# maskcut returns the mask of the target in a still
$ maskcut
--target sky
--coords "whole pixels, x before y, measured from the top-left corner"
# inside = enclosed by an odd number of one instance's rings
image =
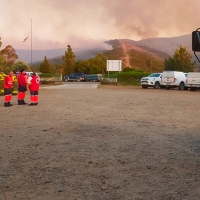
[[[8,45],[12,46],[16,49],[44,49],[67,48],[68,43],[72,48],[89,47],[99,44],[106,40],[115,39],[126,39],[139,40],[147,38],[160,37],[171,37],[189,34],[193,31],[200,27],[200,22],[198,14],[200,10],[200,0],[0,0],[0,35],[2,43],[1,49]],[[29,37],[24,43],[22,39]]]

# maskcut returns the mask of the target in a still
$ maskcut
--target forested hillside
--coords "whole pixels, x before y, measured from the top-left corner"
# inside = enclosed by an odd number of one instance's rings
[[[110,60],[115,59],[121,59],[123,64],[123,68],[125,67],[129,67],[134,68],[138,70],[140,70],[152,72],[163,71],[164,67],[164,60],[168,58],[169,56],[168,54],[145,46],[134,45],[134,41],[125,39],[123,40],[112,40],[105,42],[109,44],[113,47],[113,49],[105,52],[105,54]]]
[[[155,57],[150,54],[144,52],[140,52],[136,50],[132,49],[129,51],[129,55],[130,63],[131,67],[136,69],[148,72],[162,72],[164,68],[164,60],[159,59]]]
[[[88,60],[95,57],[98,53],[102,53],[106,56],[108,60],[122,60],[122,68],[129,67],[139,70],[150,72],[158,72],[163,71],[164,67],[164,60],[168,58],[170,56],[166,53],[143,45],[136,45],[134,41],[132,40],[125,39],[117,40],[119,39],[115,39],[113,40],[105,41],[105,43],[110,45],[113,48],[110,50],[99,50],[95,49],[84,51],[79,52],[75,52],[75,59],[77,63],[80,60]],[[54,65],[59,64],[63,64],[62,56],[60,56],[52,59],[48,59],[50,63]],[[42,61],[34,63],[35,66],[39,66]]]

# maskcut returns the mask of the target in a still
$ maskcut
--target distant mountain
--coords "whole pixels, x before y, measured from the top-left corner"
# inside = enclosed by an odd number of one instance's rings
[[[59,56],[64,55],[65,51],[65,49],[51,49],[47,50],[32,50],[32,62],[36,62],[39,61],[44,60],[45,55],[48,58],[53,58]],[[16,52],[18,56],[18,60],[22,60],[26,63],[30,64],[31,62],[31,50],[26,50],[16,49]]]
[[[168,57],[173,55],[176,49],[180,47],[180,45],[184,46],[193,55],[192,48],[191,34],[183,35],[183,36],[167,38],[150,38],[142,40],[136,41],[128,39],[119,39],[120,47],[122,51],[123,51],[123,56],[120,58],[116,56],[120,51],[119,49],[117,54],[115,53],[115,59],[122,59],[125,66],[130,65],[130,59],[128,53],[131,50],[144,53],[154,57],[156,59],[160,60],[164,63],[164,59],[168,58]],[[62,57],[67,49],[60,49],[38,50],[32,50],[32,63],[41,63],[44,59],[45,55],[49,61],[53,64],[59,64],[63,63]],[[72,48],[76,56],[76,60],[81,60],[79,59],[85,60],[95,56],[99,52],[104,52],[108,49],[104,45],[100,45],[92,48]],[[18,55],[18,60],[22,60],[30,65],[31,59],[31,50],[23,50],[17,49],[16,52]],[[114,48],[116,48],[120,48],[112,45],[111,41],[114,40],[110,40],[103,43],[108,44]],[[193,60],[197,61],[195,60],[197,59],[193,56]],[[112,55],[110,58],[113,59]]]
[[[56,59],[60,60],[65,53],[65,51],[68,49],[60,48],[60,49],[56,49],[40,50],[32,50],[32,63],[39,63],[43,61],[45,56],[46,56],[48,60],[51,59],[57,60]],[[100,51],[105,51],[105,46],[101,45],[103,46],[99,46],[91,48],[73,48],[72,46],[72,49],[76,56],[76,60],[82,59],[85,60],[90,58],[94,56]],[[16,52],[18,56],[18,60],[23,60],[25,63],[30,64],[31,62],[31,50],[26,50],[16,49]]]
[[[162,51],[172,56],[176,49],[180,47],[180,45],[185,46],[188,51],[192,52],[192,41],[191,34],[187,34],[189,35],[177,36],[179,37],[163,38],[151,38],[138,41],[133,42],[137,45],[141,45],[149,47],[157,50]]]

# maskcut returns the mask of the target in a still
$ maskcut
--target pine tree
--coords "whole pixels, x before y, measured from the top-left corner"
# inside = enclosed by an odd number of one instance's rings
[[[192,55],[187,51],[185,47],[181,46],[180,47],[180,48],[175,50],[173,57],[169,57],[169,59],[166,59],[164,63],[164,66],[165,70],[183,71],[184,72],[192,72],[194,69],[195,62],[193,62],[191,61],[192,57]]]
[[[51,71],[51,65],[46,57],[45,55],[44,60],[40,65],[40,72],[45,73],[50,73]]]
[[[63,73],[66,75],[73,73],[75,69],[75,55],[70,45],[67,46],[67,51],[65,51],[65,55],[62,56],[63,62],[64,60],[63,69]]]

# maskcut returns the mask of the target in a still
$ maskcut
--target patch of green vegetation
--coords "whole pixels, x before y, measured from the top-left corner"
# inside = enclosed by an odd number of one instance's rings
[[[118,73],[117,80],[118,83],[125,86],[126,85],[136,85],[134,86],[140,85],[140,81],[142,77],[145,77],[149,75],[150,74],[152,73],[149,72],[135,71],[132,71],[128,72],[122,72]]]

